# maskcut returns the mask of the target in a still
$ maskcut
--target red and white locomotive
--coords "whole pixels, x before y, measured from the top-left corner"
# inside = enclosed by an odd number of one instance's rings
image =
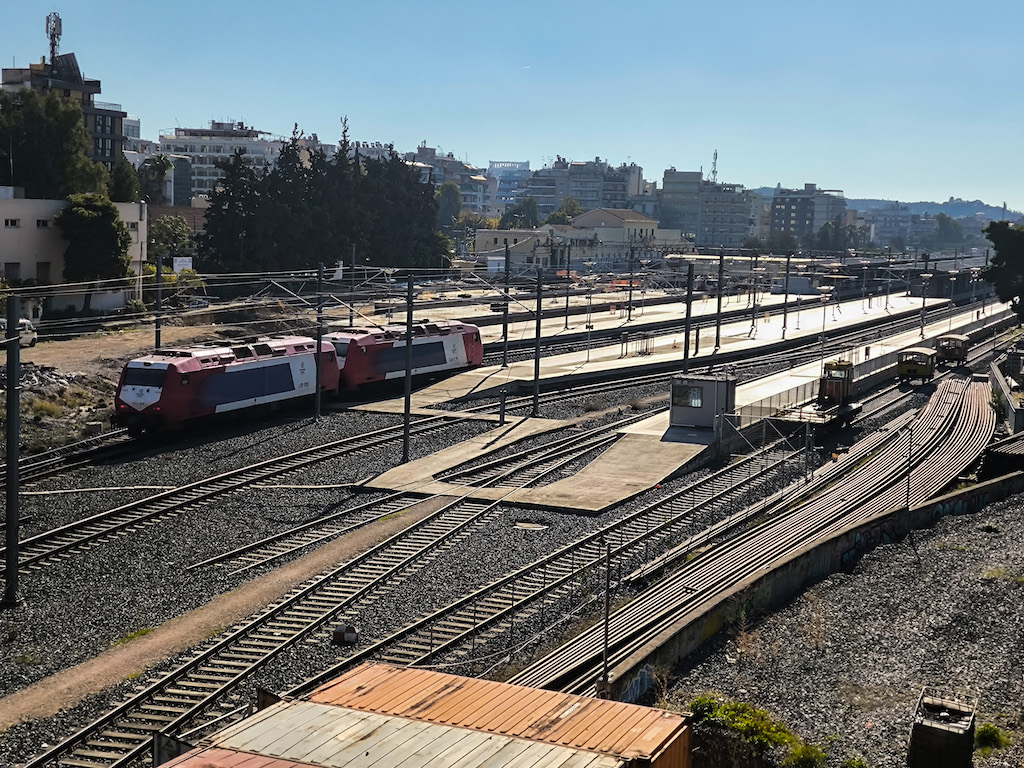
[[[406,364],[406,329],[404,324],[370,328],[345,328],[325,335],[324,340],[330,342],[336,351],[341,372],[341,387],[351,393],[377,383],[404,377]],[[456,321],[414,323],[413,327],[412,368],[413,375],[429,374],[478,366],[483,362],[483,347],[478,326]]]
[[[129,361],[122,372],[115,397],[114,422],[136,434],[149,430],[179,428],[183,423],[229,412],[276,405],[294,399],[313,395],[316,377],[316,339],[300,336],[281,336],[234,344],[216,343],[158,350],[153,354]],[[326,393],[354,392],[405,375],[405,326],[380,328],[349,328],[324,335],[321,352],[320,389]],[[413,327],[413,375],[431,374],[481,365],[483,351],[478,327],[452,320],[444,323],[418,323]]]

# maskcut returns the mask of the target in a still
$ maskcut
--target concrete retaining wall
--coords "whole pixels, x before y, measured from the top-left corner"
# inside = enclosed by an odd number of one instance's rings
[[[908,510],[898,510],[846,528],[830,539],[812,544],[796,552],[769,572],[746,578],[704,610],[693,612],[613,670],[611,675],[613,696],[624,701],[636,701],[652,686],[655,668],[670,668],[679,660],[698,648],[726,626],[735,622],[740,614],[764,613],[781,607],[812,584],[840,571],[847,570],[864,554],[881,544],[902,540],[911,530],[928,527],[946,515],[978,512],[990,503],[1024,491],[1024,471],[1014,473],[950,493]]]

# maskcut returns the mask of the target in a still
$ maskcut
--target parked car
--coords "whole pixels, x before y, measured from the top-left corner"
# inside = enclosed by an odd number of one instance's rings
[[[37,333],[33,325],[30,320],[23,318],[19,320],[20,347],[34,347],[37,342]],[[7,322],[5,318],[0,318],[0,334],[6,339],[7,333]]]

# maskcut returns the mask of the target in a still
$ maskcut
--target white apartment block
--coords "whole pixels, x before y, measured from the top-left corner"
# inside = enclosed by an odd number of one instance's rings
[[[238,149],[244,152],[246,161],[259,170],[274,165],[286,140],[281,138],[269,138],[271,134],[250,127],[241,122],[223,122],[211,121],[209,128],[176,128],[173,135],[161,135],[159,139],[159,152],[168,155],[182,155],[190,158],[192,171],[192,197],[197,198],[208,198],[211,192],[217,187],[222,174],[216,163],[228,160]],[[310,149],[320,147],[330,158],[336,150],[336,145],[319,143],[311,138],[302,138],[299,143]]]

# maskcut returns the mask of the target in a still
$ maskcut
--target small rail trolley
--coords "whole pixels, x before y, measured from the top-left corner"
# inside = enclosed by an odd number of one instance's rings
[[[918,378],[923,383],[931,380],[934,376],[936,367],[937,353],[934,349],[926,347],[914,347],[899,351],[897,357],[897,379],[901,381],[910,381]]]
[[[968,353],[970,344],[970,337],[960,334],[949,334],[938,337],[936,349],[938,362],[956,365],[962,365],[966,363]]]

